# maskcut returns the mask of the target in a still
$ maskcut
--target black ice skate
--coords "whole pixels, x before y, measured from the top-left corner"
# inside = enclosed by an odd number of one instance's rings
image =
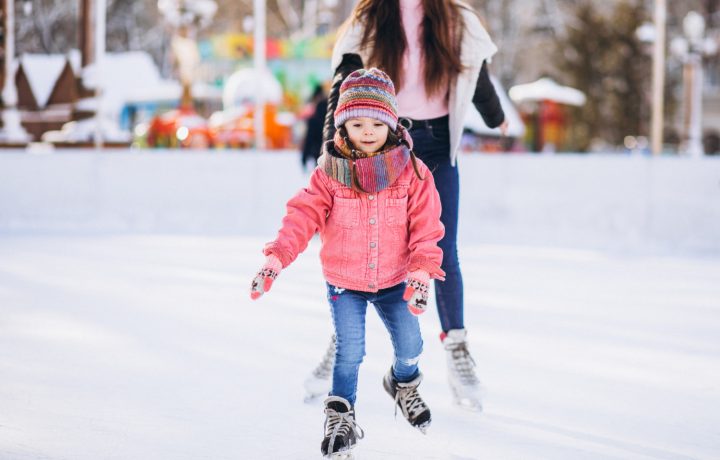
[[[336,396],[330,396],[324,401],[326,418],[325,423],[325,433],[324,438],[321,444],[321,451],[324,457],[333,460],[349,460],[353,459],[351,450],[354,448],[358,440],[363,438],[364,434],[361,428],[356,424],[354,410],[350,405],[348,401],[343,398]]]
[[[400,408],[404,416],[412,426],[416,427],[425,434],[427,429],[431,423],[431,413],[429,408],[424,402],[418,393],[417,388],[422,380],[422,374],[420,374],[413,380],[409,382],[403,383],[397,381],[394,376],[391,368],[385,376],[383,380],[383,385],[388,394],[395,399],[396,407],[395,412],[397,415],[397,407]]]

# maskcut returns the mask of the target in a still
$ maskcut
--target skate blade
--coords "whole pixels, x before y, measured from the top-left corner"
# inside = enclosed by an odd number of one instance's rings
[[[472,412],[478,412],[476,413],[482,412],[483,408],[481,403],[479,400],[471,398],[455,398],[454,401],[455,405],[465,410]]]
[[[474,396],[465,396],[461,395],[459,391],[455,388],[451,386],[451,390],[454,404],[463,409],[468,411],[475,412],[482,412],[482,404],[479,398]]]
[[[427,431],[429,427],[429,425],[423,425],[415,427],[424,435],[427,435]]]
[[[347,451],[343,451],[330,454],[324,457],[325,458],[331,460],[353,460],[354,458],[351,450],[345,450]]]

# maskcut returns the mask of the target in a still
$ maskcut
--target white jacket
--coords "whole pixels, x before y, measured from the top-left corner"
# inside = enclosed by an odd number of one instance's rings
[[[451,165],[456,165],[457,152],[462,135],[464,119],[472,99],[483,61],[487,60],[495,54],[497,48],[475,13],[470,7],[460,2],[456,2],[460,7],[465,27],[461,47],[461,61],[464,69],[450,85],[448,106],[449,110],[450,152]],[[364,65],[368,62],[370,49],[362,46],[361,41],[363,33],[363,25],[357,21],[353,21],[338,38],[334,46],[331,63],[334,72],[340,64],[344,54],[358,54],[361,58]]]

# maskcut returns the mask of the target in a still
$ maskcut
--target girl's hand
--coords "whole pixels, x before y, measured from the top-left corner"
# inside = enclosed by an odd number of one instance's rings
[[[250,293],[251,299],[256,300],[271,288],[273,282],[277,277],[282,269],[282,263],[275,255],[271,254],[267,256],[265,263],[258,272],[251,284],[251,289]]]
[[[427,305],[428,294],[430,277],[429,273],[423,270],[418,270],[411,272],[408,276],[407,285],[402,299],[408,302],[408,309],[413,315],[417,316],[425,312]]]
[[[500,131],[503,136],[507,136],[509,125],[509,123],[507,119],[505,119],[499,127]]]

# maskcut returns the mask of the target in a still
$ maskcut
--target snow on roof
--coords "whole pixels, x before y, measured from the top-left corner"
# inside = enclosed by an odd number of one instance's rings
[[[38,54],[23,54],[20,58],[20,62],[30,85],[32,92],[39,107],[45,107],[51,95],[57,81],[67,61],[67,56],[59,54],[46,55]]]
[[[75,75],[80,75],[82,58],[81,52],[77,49],[73,49],[68,52],[67,57],[71,65]]]
[[[525,132],[525,126],[518,112],[513,103],[509,99],[505,90],[501,84],[494,76],[490,76],[491,80],[496,90],[503,110],[508,121],[508,131],[507,135],[511,137],[522,137]],[[492,129],[488,127],[473,104],[470,104],[470,108],[467,112],[464,122],[464,127],[478,134],[499,136],[500,132],[499,128]]]
[[[550,78],[542,78],[531,83],[516,85],[510,89],[510,96],[515,102],[546,100],[554,101],[563,104],[578,106],[584,105],[586,101],[586,97],[583,92],[574,88],[560,85]]]
[[[91,87],[100,86],[102,97],[102,109],[104,113],[117,117],[125,104],[129,102],[168,100],[178,100],[183,92],[179,82],[162,78],[156,64],[148,53],[139,51],[117,53],[106,53],[100,66],[87,66],[83,73],[83,80],[86,86]],[[193,94],[197,95],[197,91],[208,93],[204,88],[198,88],[196,83],[193,87]]]

